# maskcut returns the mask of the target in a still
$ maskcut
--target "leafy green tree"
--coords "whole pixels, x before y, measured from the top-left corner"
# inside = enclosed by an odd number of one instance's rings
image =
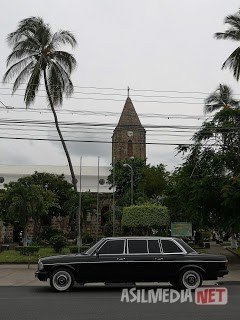
[[[232,91],[230,87],[226,85],[222,85],[220,84],[218,88],[206,98],[205,103],[205,112],[208,113],[224,108],[234,108],[239,107],[239,101],[235,99],[234,99]]]
[[[236,42],[239,43],[240,39],[240,9],[236,14],[230,15],[229,15],[225,18],[224,23],[229,25],[229,27],[225,32],[221,32],[215,33],[216,40],[217,39],[231,40]],[[240,46],[234,50],[222,65],[222,69],[227,68],[228,68],[232,71],[234,76],[237,80],[238,82],[240,75]]]
[[[76,40],[71,32],[63,30],[53,33],[52,32],[49,25],[44,22],[40,17],[30,17],[19,22],[18,27],[15,31],[9,34],[7,38],[8,44],[12,47],[12,51],[7,60],[8,69],[5,74],[3,80],[5,83],[14,78],[13,93],[28,79],[24,99],[27,108],[34,101],[43,76],[48,101],[53,114],[56,128],[64,150],[66,155],[71,174],[73,187],[77,190],[76,180],[70,156],[67,147],[60,129],[57,115],[55,107],[62,104],[63,99],[63,95],[70,96],[73,92],[73,85],[70,77],[72,72],[76,65],[76,61],[72,54],[65,51],[60,50],[61,45],[69,45],[75,48]]]
[[[130,204],[131,194],[131,174],[130,169],[123,166],[124,163],[131,165],[133,169],[133,175],[134,203],[137,204],[143,203],[147,201],[151,198],[162,194],[164,189],[166,186],[168,177],[168,173],[165,169],[164,165],[160,164],[155,167],[155,166],[146,165],[144,161],[140,159],[136,158],[134,159],[127,159],[123,161],[118,161],[115,165],[115,181],[116,191],[117,205],[121,207],[126,206]],[[112,185],[113,183],[113,170],[108,178],[108,182]]]
[[[170,222],[170,219],[167,207],[148,203],[136,206],[124,207],[123,210],[122,222],[122,226],[130,229],[135,235],[137,234],[148,235],[152,234],[152,229],[158,230],[162,227],[167,228]]]
[[[143,170],[143,178],[140,184],[140,186],[144,191],[145,196],[149,199],[153,199],[155,197],[162,195],[167,185],[169,174],[166,170],[164,164],[160,164],[156,166],[149,166],[151,165],[146,166]]]
[[[223,224],[227,226],[229,230],[231,230],[233,234],[239,232],[240,228],[239,210],[240,206],[240,175],[232,177],[228,177],[228,179],[226,183],[222,189],[223,203],[224,208],[225,206],[226,215],[224,215],[224,219]],[[231,213],[230,217],[228,214],[229,210]]]
[[[15,221],[19,221],[19,223],[23,229],[23,244],[26,245],[27,243],[27,225],[30,218],[34,219],[35,223],[37,223],[41,216],[47,215],[49,208],[57,204],[55,195],[51,191],[43,189],[42,187],[34,185],[27,186],[19,182],[10,182],[6,187],[6,191],[3,198],[1,202],[1,206],[3,207],[3,211],[1,211],[2,216],[1,217],[4,221],[8,221],[13,223]]]
[[[187,152],[184,156],[184,162],[174,173],[170,178],[165,194],[164,202],[170,209],[172,220],[184,221],[185,220],[193,222],[195,227],[201,228],[206,227],[223,228],[229,231],[231,220],[231,225],[238,224],[238,215],[234,204],[226,206],[226,203],[230,204],[230,193],[225,190],[233,190],[229,187],[226,189],[233,176],[238,179],[240,172],[240,166],[239,162],[240,154],[240,110],[231,108],[223,108],[213,116],[212,120],[204,122],[201,128],[193,137],[194,145],[179,147],[179,151]]]
[[[66,181],[64,175],[60,175],[43,172],[36,172],[29,176],[23,177],[18,180],[21,183],[27,186],[37,185],[41,187],[46,190],[48,190],[54,193],[57,199],[58,204],[56,208],[55,204],[53,207],[49,208],[49,212],[45,220],[51,223],[52,216],[61,216],[63,217],[69,215],[69,208],[67,204],[70,202],[72,198],[76,197],[76,192],[72,188],[72,184]],[[78,207],[77,205],[75,209],[75,215]],[[71,213],[72,215],[72,210]]]

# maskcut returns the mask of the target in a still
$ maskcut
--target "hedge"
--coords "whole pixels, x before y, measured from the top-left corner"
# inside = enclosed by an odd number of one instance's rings
[[[122,222],[122,226],[129,227],[158,227],[165,226],[169,225],[170,221],[170,218],[169,213],[167,207],[155,204],[143,204],[143,205],[136,206],[138,205],[123,208]]]
[[[25,255],[29,255],[37,253],[39,251],[39,247],[37,246],[19,246],[15,247],[15,250],[19,252],[21,253],[19,254]]]

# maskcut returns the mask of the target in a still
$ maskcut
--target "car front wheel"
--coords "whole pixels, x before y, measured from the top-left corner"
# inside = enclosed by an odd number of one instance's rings
[[[179,280],[180,287],[184,289],[189,289],[193,290],[197,288],[202,285],[202,276],[200,272],[195,270],[185,270],[187,271],[183,271],[180,275]]]
[[[55,271],[54,271],[51,276],[50,279],[50,283],[51,287],[58,291],[62,292],[67,291],[71,289],[74,283],[74,277],[71,271],[69,270],[63,269],[59,269]]]

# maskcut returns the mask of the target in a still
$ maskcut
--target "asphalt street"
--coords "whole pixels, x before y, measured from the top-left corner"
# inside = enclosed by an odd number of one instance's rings
[[[120,319],[155,319],[162,319],[167,320],[172,319],[176,320],[189,319],[193,320],[210,319],[224,320],[229,319],[233,320],[239,319],[240,305],[240,283],[236,282],[223,285],[228,288],[228,304],[220,306],[201,306],[197,305],[193,302],[179,303],[172,304],[159,302],[155,304],[126,303],[120,301],[121,297],[122,288],[118,287],[92,287],[74,288],[71,292],[61,293],[54,292],[48,286],[8,287],[0,287],[0,320],[7,320],[78,320],[82,319],[86,320],[103,319],[115,320]]]

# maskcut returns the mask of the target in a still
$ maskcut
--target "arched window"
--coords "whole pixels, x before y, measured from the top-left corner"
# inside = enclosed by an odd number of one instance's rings
[[[127,155],[128,157],[132,157],[133,155],[133,145],[132,140],[129,140],[128,142],[127,151]]]

